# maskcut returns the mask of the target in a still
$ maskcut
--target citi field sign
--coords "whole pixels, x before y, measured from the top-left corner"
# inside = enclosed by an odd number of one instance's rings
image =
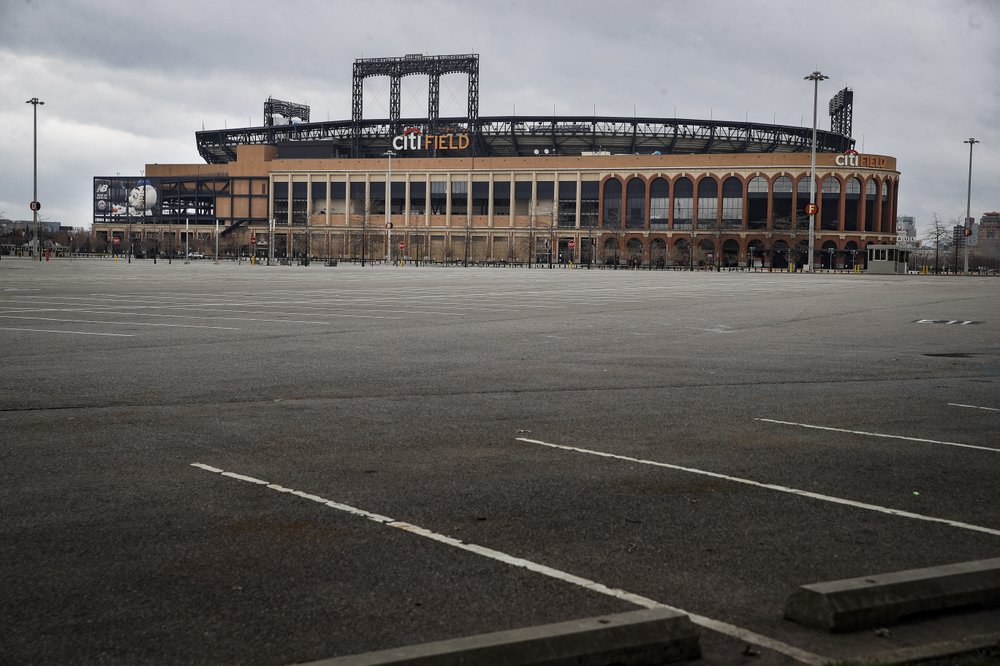
[[[468,148],[470,142],[467,133],[429,134],[424,134],[419,128],[409,127],[402,134],[394,137],[392,141],[392,148],[397,151],[412,150],[463,150]]]
[[[838,166],[880,168],[885,168],[887,164],[887,159],[883,156],[859,154],[858,151],[851,149],[842,154],[836,156],[835,163]]]

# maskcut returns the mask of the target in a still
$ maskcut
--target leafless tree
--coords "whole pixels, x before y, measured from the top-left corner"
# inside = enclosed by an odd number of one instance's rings
[[[945,244],[951,232],[951,228],[937,217],[939,216],[934,212],[933,222],[925,237],[928,242],[933,244],[935,256],[934,269],[935,274],[940,274],[940,253],[943,244]]]

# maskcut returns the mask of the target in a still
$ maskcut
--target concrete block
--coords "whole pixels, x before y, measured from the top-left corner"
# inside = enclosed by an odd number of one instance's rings
[[[971,606],[986,607],[1000,605],[1000,558],[995,558],[819,583],[802,586],[787,599],[783,616],[804,625],[833,632],[844,632],[888,625],[908,615]]]
[[[701,654],[698,632],[686,614],[663,608],[657,608],[525,628],[334,658],[314,662],[309,666],[466,666],[488,664],[495,666],[535,665],[556,666],[605,666],[609,664],[660,664],[699,658]]]

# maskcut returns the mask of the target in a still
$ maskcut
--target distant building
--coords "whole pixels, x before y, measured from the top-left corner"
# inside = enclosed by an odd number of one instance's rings
[[[8,233],[16,231],[35,230],[35,222],[28,220],[20,220],[0,219],[0,233]],[[54,233],[59,232],[62,228],[61,223],[52,221],[39,221],[39,225],[44,233]]]
[[[979,224],[979,239],[983,240],[1000,239],[1000,212],[987,212],[982,215]]]
[[[914,216],[901,216],[897,218],[897,237],[896,241],[897,245],[908,247],[913,247],[917,246],[917,232]]]

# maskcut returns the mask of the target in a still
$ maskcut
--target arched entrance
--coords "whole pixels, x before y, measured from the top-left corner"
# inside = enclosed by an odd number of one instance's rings
[[[650,243],[650,261],[651,267],[663,269],[666,266],[667,256],[666,244],[664,240],[660,238],[653,238]]]
[[[864,258],[864,253],[860,252],[857,243],[853,241],[849,241],[844,248],[844,259],[845,267],[852,270],[859,264],[859,259],[863,264]]]
[[[717,261],[716,249],[714,241],[707,239],[701,239],[698,244],[698,250],[696,254],[697,262],[699,266],[714,265]]]
[[[820,255],[820,264],[822,268],[829,270],[833,270],[836,264],[836,256],[837,252],[835,242],[831,241],[827,241],[822,244]]]
[[[615,266],[618,264],[619,254],[617,239],[613,236],[609,236],[604,239],[603,244],[603,255],[605,264]]]
[[[736,267],[739,261],[739,243],[733,239],[729,239],[724,242],[722,248],[722,266],[727,268]]]
[[[789,247],[786,241],[782,240],[774,241],[771,252],[771,264],[772,268],[785,269],[789,266]]]
[[[626,248],[626,256],[629,267],[634,268],[640,266],[643,262],[643,250],[641,240],[637,238],[631,238],[627,241]]]
[[[673,249],[674,265],[687,268],[691,268],[693,263],[693,259],[691,251],[691,245],[689,239],[683,238],[676,241]]]
[[[796,244],[795,263],[796,268],[802,268],[805,264],[809,263],[809,248],[807,240],[801,240]]]
[[[752,268],[764,268],[766,261],[766,250],[761,240],[753,240],[748,244],[747,255],[748,265]]]

